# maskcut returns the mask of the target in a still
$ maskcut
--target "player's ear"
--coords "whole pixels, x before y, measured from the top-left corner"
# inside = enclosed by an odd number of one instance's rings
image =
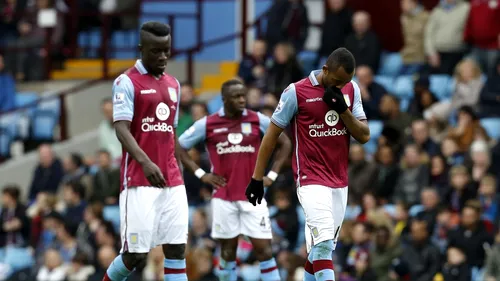
[[[325,76],[328,75],[328,69],[327,65],[323,65],[322,69],[324,73]]]

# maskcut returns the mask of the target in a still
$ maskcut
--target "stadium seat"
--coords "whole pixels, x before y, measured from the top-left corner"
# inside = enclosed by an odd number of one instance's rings
[[[117,206],[105,206],[103,209],[103,215],[104,219],[110,221],[113,225],[115,228],[115,230],[119,231],[120,227],[120,214],[119,207]]]
[[[481,126],[485,129],[489,137],[499,140],[500,140],[500,118],[481,118],[480,121]]]
[[[32,137],[36,140],[46,141],[50,141],[54,139],[54,129],[58,123],[58,119],[52,111],[48,110],[37,110],[33,116]]]
[[[379,75],[392,76],[397,76],[400,72],[403,65],[402,60],[402,59],[399,53],[395,52],[391,53],[386,53],[381,56],[381,60],[380,67],[378,73]]]
[[[375,82],[376,82],[383,86],[388,92],[392,93],[394,88],[394,78],[391,76],[387,76],[379,75],[374,77]]]
[[[20,119],[20,114],[15,112],[11,112],[3,115],[0,115],[0,128],[1,128],[7,132],[10,136],[14,137],[18,136],[18,122]]]
[[[10,147],[13,140],[12,136],[9,134],[7,130],[0,128],[0,157],[9,157],[10,155]]]
[[[37,107],[37,110],[45,111],[49,111],[53,113],[58,119],[60,115],[60,99],[56,98],[47,98],[49,99],[45,99],[40,102]]]
[[[404,98],[400,99],[400,111],[403,112],[407,112],[411,102],[411,99],[407,98]]]
[[[429,77],[430,85],[430,89],[432,93],[434,93],[439,100],[443,100],[451,97],[450,85],[451,81],[451,77],[447,75],[432,75]]]
[[[316,52],[308,51],[303,51],[299,53],[297,57],[303,69],[305,75],[308,75],[311,71],[315,69],[316,67],[314,64],[317,57],[317,53]]]
[[[407,75],[403,76],[399,76],[395,81],[394,86],[394,90],[393,94],[399,98],[400,99],[408,98],[412,98],[414,94],[414,81],[412,76],[410,75]]]
[[[37,93],[33,92],[18,92],[17,94],[16,92],[15,104],[16,108],[23,107],[27,106],[31,104],[33,105],[33,110],[34,110],[36,106],[35,102],[39,99],[39,95]]]
[[[213,98],[207,103],[207,107],[210,115],[216,112],[221,108],[223,104],[222,102],[222,98],[220,94],[219,94]]]
[[[377,146],[377,141],[381,134],[383,129],[383,122],[379,120],[368,120],[368,125],[370,129],[370,138],[369,142],[364,145],[365,150],[368,154],[372,154],[376,152]]]

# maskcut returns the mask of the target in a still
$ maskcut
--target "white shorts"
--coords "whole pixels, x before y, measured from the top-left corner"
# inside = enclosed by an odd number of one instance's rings
[[[348,188],[331,188],[319,185],[306,185],[297,188],[297,195],[304,211],[306,220],[305,233],[307,252],[309,253],[312,246],[321,242],[329,240],[333,240],[335,248],[337,239],[340,233],[340,229],[343,222],[347,206]]]
[[[249,201],[228,201],[217,198],[212,198],[212,238],[217,239],[232,239],[242,234],[255,239],[272,239],[272,234],[271,225],[269,217],[269,211],[267,207],[267,203],[265,199],[263,199],[260,205],[254,206]]]
[[[186,244],[188,233],[188,219],[189,215],[186,191],[184,185],[169,188],[143,187],[136,187],[123,190],[120,195],[120,216],[121,236],[122,246],[121,253],[127,251],[131,253],[147,253],[153,248],[159,245],[168,244]]]

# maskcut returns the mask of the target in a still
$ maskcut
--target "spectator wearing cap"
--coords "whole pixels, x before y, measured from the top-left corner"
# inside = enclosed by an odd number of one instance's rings
[[[414,87],[414,96],[410,104],[408,111],[412,116],[416,116],[422,119],[423,115],[423,112],[439,100],[436,97],[430,90],[430,84],[429,77],[421,74],[415,82]]]
[[[483,222],[480,218],[482,210],[481,212],[480,201],[472,200],[466,203],[461,213],[461,222],[459,227],[455,230],[449,233],[449,247],[456,247],[462,250],[465,254],[469,265],[478,269],[482,268],[485,262],[486,256],[486,250],[485,248],[493,244],[493,237],[487,230]]]
[[[379,111],[380,102],[383,96],[387,94],[387,90],[383,86],[378,83],[374,81],[373,71],[369,66],[365,65],[361,65],[356,68],[356,77],[357,77],[362,99],[363,107],[366,115],[369,120],[377,120],[381,119],[381,115]]]
[[[466,45],[463,39],[463,32],[469,11],[470,7],[468,1],[459,0],[441,0],[437,6],[432,10],[425,31],[425,50],[432,73],[452,75],[457,64],[463,57],[466,49]]]
[[[398,258],[402,254],[402,250],[400,242],[398,239],[394,239],[390,229],[386,226],[379,226],[374,230],[375,235],[374,237],[375,243],[374,247],[372,247],[370,251],[371,263],[371,267],[376,274],[376,281],[390,281],[389,270],[391,267],[393,259]]]
[[[435,275],[439,272],[440,266],[440,256],[439,249],[430,241],[428,227],[426,221],[413,220],[411,223],[411,237],[409,243],[404,247],[401,259],[405,264],[410,265],[409,267],[410,276],[412,281],[432,281]]]
[[[0,217],[0,248],[11,247],[27,247],[30,240],[30,221],[26,214],[26,208],[20,203],[20,191],[18,186],[11,185],[3,187],[1,200],[2,206]]]
[[[447,248],[447,260],[443,267],[442,273],[444,281],[467,281],[471,280],[472,275],[471,274],[471,269],[467,262],[468,258],[460,248],[452,247]]]
[[[353,14],[353,32],[346,38],[345,47],[352,52],[358,65],[368,65],[372,70],[374,72],[378,71],[379,63],[380,62],[381,48],[380,42],[378,36],[371,29],[371,17],[366,11],[359,11]]]
[[[489,73],[487,81],[481,91],[479,101],[479,105],[481,117],[500,117],[500,57],[499,57],[493,67],[493,70]]]
[[[404,42],[404,46],[400,52],[403,60],[403,68],[400,74],[413,74],[419,72],[425,62],[424,39],[424,30],[429,17],[429,14],[419,2],[418,0],[401,0],[401,11],[402,9],[401,22]]]

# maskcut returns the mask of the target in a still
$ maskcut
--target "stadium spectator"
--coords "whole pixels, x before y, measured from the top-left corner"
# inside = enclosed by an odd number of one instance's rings
[[[37,273],[36,278],[37,281],[64,281],[66,278],[68,266],[63,263],[60,253],[54,249],[48,249],[44,255],[44,264]]]
[[[477,185],[486,175],[494,173],[491,166],[491,162],[490,153],[488,145],[485,141],[480,140],[473,142],[470,148],[471,168],[471,178]]]
[[[460,165],[464,163],[465,154],[461,152],[460,151],[457,142],[453,139],[448,137],[444,139],[443,139],[441,143],[441,152],[446,161],[446,164],[450,166]]]
[[[459,227],[449,233],[449,247],[456,247],[462,250],[467,257],[468,263],[474,270],[475,267],[478,271],[483,267],[486,257],[486,252],[485,248],[493,244],[493,238],[486,228],[483,222],[480,218],[481,216],[481,211],[480,202],[473,200],[467,202],[461,213],[461,223]]]
[[[352,26],[353,24],[353,32],[346,38],[345,47],[353,53],[357,65],[368,65],[372,70],[374,72],[378,71],[381,52],[381,46],[378,37],[371,29],[371,22],[370,15],[366,12],[362,11],[354,12]]]
[[[431,12],[425,31],[425,50],[428,57],[428,61],[432,73],[439,73],[452,75],[457,64],[464,56],[466,49],[466,45],[463,39],[463,32],[469,11],[470,7],[468,2],[461,0],[442,0]]]
[[[460,212],[463,208],[468,200],[474,199],[476,195],[477,190],[475,185],[471,182],[470,175],[466,167],[461,165],[457,165],[452,167],[450,171],[450,186],[446,192],[446,199],[452,211],[456,212]]]
[[[489,75],[486,83],[482,89],[480,95],[479,99],[479,103],[480,113],[481,117],[500,117],[500,56],[495,63],[493,70]]]
[[[456,127],[449,128],[448,133],[448,137],[453,139],[458,143],[459,151],[463,152],[467,152],[475,137],[477,133],[481,126],[477,117],[472,107],[468,106],[463,106],[458,109],[458,123]]]
[[[112,223],[108,221],[102,221],[102,222],[97,229],[95,233],[95,241],[97,246],[99,247],[110,246],[117,250],[121,248],[121,245],[119,239],[118,239],[116,231]]]
[[[100,148],[107,151],[111,154],[112,159],[118,163],[121,158],[122,150],[121,145],[116,136],[114,127],[113,126],[113,102],[111,98],[105,98],[101,103],[101,110],[104,118],[99,125],[99,138]]]
[[[111,25],[112,31],[117,30],[128,30],[132,29],[137,28],[139,17],[135,14],[130,14],[139,6],[137,5],[138,1],[136,0],[101,0],[99,2],[99,12],[105,15],[116,13],[122,13],[122,15],[116,16],[111,17]]]
[[[379,147],[376,153],[375,158],[377,165],[378,171],[378,175],[375,187],[373,191],[377,199],[382,200],[388,201],[392,198],[400,171],[399,167],[396,163],[396,158],[394,152],[390,146],[383,146]]]
[[[34,247],[38,245],[40,239],[43,232],[43,227],[44,217],[54,211],[56,206],[57,200],[55,195],[44,192],[40,192],[37,196],[35,202],[28,208],[26,212],[27,216],[31,219],[31,241],[30,245]]]
[[[117,254],[117,253],[114,247],[110,246],[104,246],[100,247],[97,253],[97,261],[96,272],[92,275],[89,277],[88,281],[101,281],[106,271],[106,270],[111,264]]]
[[[120,191],[120,174],[119,169],[112,166],[112,161],[111,156],[108,151],[101,150],[97,153],[98,163],[98,169],[93,178],[93,191],[90,200],[93,201],[101,202],[107,205],[117,205]]]
[[[431,240],[439,249],[440,253],[444,256],[448,245],[448,234],[454,229],[455,229],[459,221],[459,217],[457,213],[452,213],[447,206],[442,206],[444,207],[440,207],[437,213],[436,222],[435,226],[431,233]]]
[[[92,180],[91,176],[87,174],[87,168],[84,162],[83,156],[78,153],[74,152],[69,155],[63,159],[63,163],[64,175],[61,181],[63,185],[71,182],[77,182],[81,183],[84,187],[87,195],[91,194]]]
[[[163,274],[164,276],[163,257],[164,257],[160,247],[155,247],[157,248],[152,249],[149,255],[148,254],[148,259],[145,267],[141,277],[144,279],[142,280],[160,281],[164,280]]]
[[[376,279],[371,280],[384,281],[390,281],[389,273],[389,269],[391,268],[393,260],[401,256],[402,252],[402,248],[399,240],[394,238],[397,238],[392,235],[392,230],[385,226],[379,226],[375,229],[374,242],[374,247],[372,247],[370,251],[371,267],[376,275]]]
[[[423,112],[439,100],[435,96],[429,89],[430,83],[428,76],[422,75],[415,81],[414,88],[414,96],[410,104],[408,111],[413,117],[423,118]]]
[[[487,257],[486,263],[485,266],[485,281],[491,281],[500,280],[500,230],[498,230],[495,236],[495,243],[492,248]]]
[[[418,219],[427,222],[428,227],[431,234],[436,224],[436,219],[439,208],[440,198],[438,192],[435,188],[424,188],[422,191],[420,196],[421,198],[420,202],[423,209],[416,215]]]
[[[428,20],[429,14],[419,2],[419,0],[401,0],[401,8],[402,12],[401,21],[404,43],[401,53],[403,64],[403,68],[400,74],[413,74],[419,72],[425,63],[424,38],[424,30]]]
[[[261,107],[262,93],[258,88],[252,87],[254,88],[249,88],[247,94],[247,108],[258,112]],[[276,106],[273,106],[273,112],[275,107]]]
[[[429,170],[427,165],[421,163],[420,154],[420,149],[415,145],[409,145],[405,147],[404,154],[402,161],[402,170],[397,182],[393,199],[395,202],[402,201],[410,205],[418,204],[420,200],[420,193],[424,187],[428,186],[429,180]]]
[[[273,199],[270,203],[274,206],[270,208],[270,218],[273,231],[273,238],[274,252],[276,252],[278,257],[282,253],[287,253],[287,255],[299,249],[304,241],[303,236],[299,234],[302,230],[299,220],[299,212],[293,203],[291,197],[291,193],[288,187],[279,187],[273,194]]]
[[[206,103],[196,102],[192,104],[191,109],[191,114],[193,121],[194,122],[208,115],[208,109]]]
[[[303,71],[296,58],[296,54],[294,49],[289,43],[278,43],[274,50],[273,64],[267,69],[266,88],[268,92],[273,94],[279,98],[284,89],[292,82],[297,81],[303,78]]]
[[[6,71],[3,57],[0,53],[0,87],[2,90],[0,93],[0,113],[13,109],[15,106],[15,97],[16,91],[15,86],[15,82],[11,75]]]
[[[103,206],[101,202],[96,202],[87,206],[84,213],[83,221],[79,223],[76,235],[78,241],[82,241],[82,243],[88,243],[95,247],[95,234],[101,225],[104,220],[103,215]]]
[[[484,83],[481,77],[481,70],[475,61],[468,59],[464,59],[456,67],[455,77],[457,81],[457,84],[450,102],[449,100],[441,101],[433,105],[424,112],[425,119],[435,121],[447,121],[455,110],[456,110],[463,106],[476,106],[478,102],[480,92],[483,87]]]
[[[215,250],[216,246],[215,241],[211,237],[211,229],[208,223],[208,218],[206,213],[202,208],[198,208],[193,214],[190,232],[189,233],[189,247],[198,248],[205,248],[211,250]]]
[[[95,273],[95,268],[90,263],[88,258],[85,254],[81,253],[76,253],[67,269],[67,276],[66,281],[87,281],[90,276]]]
[[[435,275],[439,272],[440,266],[440,254],[438,249],[429,239],[428,227],[425,221],[413,220],[411,223],[411,237],[409,243],[405,245],[401,258],[403,262],[409,265],[409,268],[411,280],[420,281],[432,281]]]
[[[63,16],[59,13],[57,13],[56,25],[54,26],[49,38],[48,37],[47,29],[38,25],[38,15],[42,10],[54,8],[54,0],[36,0],[35,5],[27,7],[21,20],[19,21],[18,28],[19,37],[8,42],[8,47],[18,49],[7,54],[8,69],[12,71],[18,80],[38,80],[44,78],[42,58],[52,55],[44,47],[49,39],[50,43],[53,47],[54,51],[61,45],[64,31]]]
[[[430,160],[430,185],[436,188],[442,199],[444,195],[441,190],[446,190],[446,187],[449,185],[448,180],[449,167],[446,161],[442,155],[433,155]]]
[[[443,267],[443,275],[444,281],[466,281],[471,280],[471,270],[467,262],[468,258],[461,249],[455,247],[451,247],[447,249],[447,261]]]
[[[194,90],[192,85],[186,82],[181,83],[181,96],[179,106],[179,110],[178,125],[176,131],[176,135],[180,135],[186,130],[193,124],[193,120],[190,113],[191,107],[194,101]]]
[[[0,235],[0,248],[10,247],[15,248],[26,247],[30,241],[30,221],[26,214],[26,209],[20,201],[20,191],[18,186],[12,185],[3,186],[2,192],[1,203],[2,207],[0,215],[0,224],[1,228]]]
[[[18,36],[17,30],[19,22],[27,5],[28,1],[26,0],[18,0],[16,1],[2,1],[0,4],[0,34],[2,34],[0,41],[0,46],[2,46],[13,39]]]
[[[430,157],[436,155],[439,151],[439,146],[432,140],[430,138],[429,126],[425,120],[416,120],[412,122],[411,129],[411,136],[410,140],[414,143],[419,146],[419,148],[423,151]]]
[[[66,220],[74,222],[75,225],[78,225],[83,219],[84,213],[87,203],[85,199],[85,189],[83,185],[77,181],[71,181],[64,184],[63,187],[63,202],[64,204],[62,213],[64,214]]]
[[[481,219],[489,222],[494,224],[498,221],[499,213],[499,197],[497,193],[497,188],[496,178],[490,175],[486,175],[480,180],[478,192],[478,198],[481,204],[481,208],[483,210]]]
[[[266,42],[260,39],[258,39],[253,42],[252,50],[251,53],[244,56],[239,65],[238,76],[244,81],[246,85],[263,89],[265,85],[265,77],[266,71],[265,67],[266,61]]]
[[[393,144],[393,148],[396,153],[398,153],[406,141],[407,137],[406,133],[407,129],[411,125],[413,118],[412,116],[405,112],[402,112],[400,108],[400,101],[395,97],[391,95],[384,95],[381,100],[379,110],[382,117],[384,121],[384,131],[382,134],[387,134],[386,138],[387,138],[389,143]]]
[[[53,151],[50,145],[46,144],[39,145],[39,163],[36,168],[33,174],[30,188],[29,197],[30,200],[35,200],[36,196],[40,192],[56,193],[64,174],[63,168],[61,163],[59,159],[55,156]]]
[[[350,148],[349,155],[349,161],[348,174],[350,179],[349,186],[349,194],[348,198],[349,202],[357,204],[361,203],[362,196],[372,188],[373,184],[376,180],[378,175],[378,171],[377,166],[373,163],[367,161],[364,149],[362,145],[357,144],[353,144]]]
[[[353,227],[351,234],[352,240],[352,244],[348,246],[345,250],[347,255],[343,257],[342,264],[342,272],[346,274],[351,276],[355,276],[356,270],[355,266],[358,261],[369,258],[370,247],[371,243],[370,239],[371,231],[371,226],[365,223],[361,222],[356,222]]]
[[[318,65],[321,58],[330,56],[331,51],[344,46],[346,39],[352,32],[352,19],[353,11],[348,7],[346,7],[346,0],[328,0],[328,10],[324,21],[321,28],[322,32],[321,43],[318,53],[318,57],[316,65]]]
[[[379,111],[380,103],[383,96],[387,94],[387,90],[383,86],[378,83],[374,81],[373,71],[369,66],[365,65],[359,65],[356,70],[356,76],[358,80],[358,85],[360,89],[363,105],[364,110],[366,115],[369,120],[377,120],[381,119],[381,114]]]
[[[483,72],[488,74],[492,72],[495,64],[500,54],[500,22],[498,19],[500,16],[500,8],[497,0],[492,1],[472,0],[471,2],[471,6],[464,32],[464,40],[472,46],[471,55],[479,64]],[[488,28],[483,27],[488,26]]]
[[[74,223],[70,223],[66,221],[62,223],[57,223],[56,228],[56,238],[55,242],[52,246],[58,251],[61,256],[62,261],[66,264],[70,263],[77,253],[84,253],[88,257],[93,257],[94,249],[87,243],[82,243],[82,241],[77,241],[76,237],[76,233],[77,229]]]

